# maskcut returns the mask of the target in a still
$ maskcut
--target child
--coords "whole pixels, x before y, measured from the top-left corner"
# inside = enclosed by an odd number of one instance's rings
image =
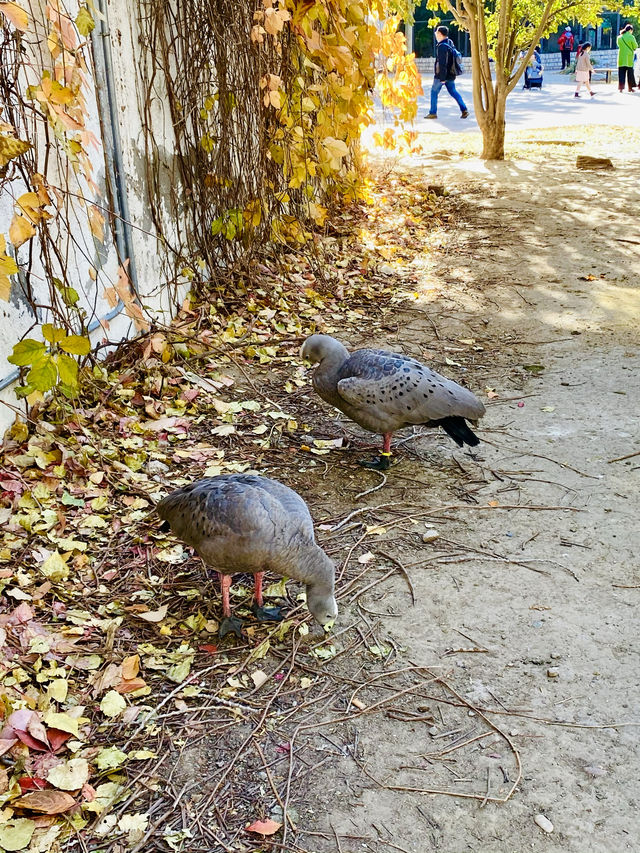
[[[579,92],[583,83],[592,98],[595,93],[591,90],[590,81],[590,73],[593,69],[590,57],[591,46],[590,42],[586,42],[579,46],[577,52],[575,77],[577,85],[574,97],[579,98]]]

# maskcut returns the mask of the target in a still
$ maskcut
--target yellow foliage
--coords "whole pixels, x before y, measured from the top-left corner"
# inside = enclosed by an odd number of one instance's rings
[[[0,299],[8,301],[11,289],[11,281],[9,276],[18,273],[18,267],[14,259],[10,257],[6,254],[6,241],[4,236],[0,234]]]
[[[390,14],[390,0],[262,0],[262,7],[255,12],[251,39],[256,45],[266,44],[269,37],[278,40],[288,26],[295,39],[291,60],[294,66],[292,76],[286,83],[276,73],[266,73],[261,80],[264,106],[276,109],[280,130],[273,134],[270,147],[271,158],[280,165],[290,189],[313,185],[311,219],[321,225],[326,215],[314,195],[325,196],[336,192],[348,199],[361,197],[363,192],[359,156],[359,140],[363,127],[373,122],[372,95],[376,83],[383,105],[395,111],[397,123],[411,120],[416,115],[417,95],[423,91],[414,56],[405,54],[406,42],[403,34],[398,32],[399,18]],[[277,239],[300,241],[300,233],[281,219],[273,224],[272,232]],[[381,144],[396,144],[393,135],[385,134]]]
[[[0,11],[11,24],[19,30],[23,32],[29,30],[29,18],[27,13],[17,2],[4,2],[0,4]]]
[[[16,249],[22,245],[35,235],[35,228],[27,218],[16,214],[14,216],[9,229],[9,238]]]
[[[16,138],[14,134],[14,130],[12,126],[0,121],[0,168],[4,167],[10,160],[19,156],[30,148],[30,143]]]

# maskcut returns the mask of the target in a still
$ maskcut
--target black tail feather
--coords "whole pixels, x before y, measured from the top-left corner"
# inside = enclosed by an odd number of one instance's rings
[[[446,433],[461,447],[465,444],[472,446],[477,446],[480,440],[469,427],[464,418],[460,417],[446,417],[435,422],[443,428]]]

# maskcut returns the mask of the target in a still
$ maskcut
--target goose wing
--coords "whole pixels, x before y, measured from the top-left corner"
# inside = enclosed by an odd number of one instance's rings
[[[226,568],[249,571],[258,570],[267,563],[272,555],[283,552],[293,541],[300,539],[314,541],[313,524],[307,507],[301,497],[283,484],[255,475],[223,475],[218,477],[205,478],[175,491],[162,500],[157,507],[158,514],[169,523],[174,533],[197,550],[205,561],[222,569]]]
[[[419,424],[454,416],[476,420],[485,413],[484,405],[467,389],[444,377],[412,358],[399,354],[376,350],[360,350],[353,353],[338,372],[337,392],[354,409],[369,410],[373,416],[377,415],[384,426],[390,418],[409,424]]]

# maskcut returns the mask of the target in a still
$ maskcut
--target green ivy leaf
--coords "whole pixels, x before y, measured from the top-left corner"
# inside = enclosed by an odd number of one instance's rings
[[[57,343],[67,337],[67,334],[64,329],[54,327],[52,324],[44,324],[42,327],[42,332],[44,339],[53,344]]]
[[[95,22],[87,7],[82,7],[79,12],[75,20],[76,27],[81,34],[86,37],[95,28]]]
[[[31,339],[26,339],[17,343],[13,348],[12,355],[8,357],[8,361],[13,364],[20,366],[24,366],[32,364],[36,360],[40,359],[45,352],[45,343]]]
[[[60,348],[64,350],[65,352],[77,355],[87,355],[91,349],[91,343],[87,337],[76,335],[70,335],[60,342]]]
[[[67,355],[59,354],[56,359],[60,380],[64,384],[73,388],[78,388],[78,364],[74,359]]]
[[[67,286],[58,278],[53,278],[53,283],[60,293],[66,306],[71,307],[77,303],[79,299],[79,294],[73,287]]]
[[[58,378],[58,372],[55,363],[51,357],[47,357],[40,360],[29,372],[27,376],[27,382],[36,389],[44,392],[49,390],[56,385]]]
[[[27,385],[25,386],[17,386],[14,390],[15,395],[19,400],[28,396],[36,390],[33,385]]]

